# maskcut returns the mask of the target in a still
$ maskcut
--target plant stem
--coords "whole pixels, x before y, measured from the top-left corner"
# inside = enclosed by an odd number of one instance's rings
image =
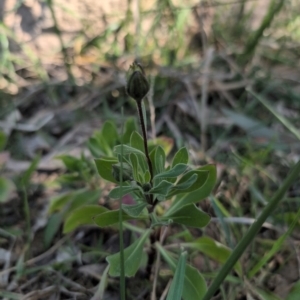
[[[265,221],[271,214],[277,206],[283,197],[286,192],[297,178],[300,173],[300,160],[290,172],[287,178],[283,183],[281,187],[263,210],[261,214],[258,218],[252,225],[249,229],[247,233],[242,239],[232,253],[212,283],[202,300],[209,300],[211,299],[226,277],[244,252],[247,247],[253,240]]]
[[[120,290],[121,300],[125,300],[126,299],[125,282],[125,273],[124,252],[124,248],[123,233],[123,229],[122,208],[122,197],[120,197],[119,202],[119,232],[120,236],[119,240],[120,248]],[[123,144],[124,126],[124,122],[122,123],[121,136],[121,152],[120,173],[120,193],[122,196],[123,180]],[[124,112],[123,111],[123,106],[121,110],[122,119],[123,121],[123,116]]]
[[[140,122],[141,127],[143,136],[144,144],[144,149],[148,165],[151,178],[150,179],[150,183],[152,183],[153,177],[153,169],[148,150],[147,141],[147,137],[145,125],[144,118],[143,114],[142,109],[141,101],[136,101]]]

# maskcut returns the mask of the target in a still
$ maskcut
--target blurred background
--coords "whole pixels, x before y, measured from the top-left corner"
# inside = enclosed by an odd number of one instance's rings
[[[227,245],[233,247],[285,178],[289,170],[300,158],[300,0],[207,0],[203,1],[185,0],[107,0],[103,1],[87,0],[0,0],[0,280],[0,296],[9,299],[30,299],[34,290],[43,290],[37,279],[32,286],[24,285],[24,277],[9,276],[10,271],[1,275],[1,270],[16,266],[19,256],[25,261],[43,253],[62,239],[61,227],[63,216],[48,214],[49,200],[61,193],[85,187],[85,183],[70,176],[70,164],[58,156],[67,154],[78,159],[83,156],[92,158],[86,143],[95,130],[99,130],[105,120],[111,120],[119,127],[130,117],[137,117],[134,102],[125,94],[126,73],[130,65],[136,60],[144,67],[151,89],[145,104],[148,111],[148,128],[151,139],[159,138],[173,154],[181,146],[188,145],[193,165],[216,163],[218,168],[218,183],[214,196],[202,203],[202,208],[215,217],[229,217],[228,223],[214,223],[207,229],[209,235]],[[300,258],[299,219],[288,242],[279,247],[262,274],[241,288],[229,281],[225,295],[231,295],[229,299],[299,299],[286,297],[294,290],[299,289]],[[296,182],[270,221],[272,226],[261,231],[255,250],[251,249],[244,262],[245,269],[266,252],[290,225],[300,207],[300,185]],[[23,235],[27,226],[31,227],[29,245]],[[32,271],[32,278],[43,276],[40,271]],[[228,299],[222,293],[215,299]],[[52,285],[50,278],[42,282]],[[68,264],[66,273],[73,269]],[[121,117],[122,105],[125,116]]]

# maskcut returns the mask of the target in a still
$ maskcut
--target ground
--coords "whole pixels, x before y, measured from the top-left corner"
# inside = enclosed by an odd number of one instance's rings
[[[112,120],[120,130],[122,125],[121,106],[125,108],[125,119],[137,116],[134,103],[125,95],[126,71],[136,57],[142,62],[152,87],[146,105],[148,113],[148,133],[151,138],[160,137],[166,147],[172,148],[169,158],[183,145],[188,147],[192,165],[197,166],[212,163],[217,166],[218,178],[213,194],[198,205],[212,216],[212,222],[203,229],[186,230],[178,226],[170,226],[165,244],[175,248],[179,242],[191,242],[197,238],[207,236],[231,248],[235,246],[280,186],[291,168],[300,158],[299,129],[299,91],[300,85],[298,40],[295,31],[289,32],[298,9],[293,1],[288,1],[260,38],[254,52],[244,63],[242,55],[248,39],[261,25],[272,1],[245,1],[246,7],[241,11],[241,3],[224,5],[224,1],[207,1],[201,6],[195,1],[160,1],[127,1],[109,1],[71,0],[67,1],[1,0],[0,8],[1,29],[0,128],[6,137],[5,146],[2,150],[0,136],[0,181],[3,177],[7,193],[0,204],[0,299],[119,299],[118,278],[109,277],[106,290],[100,284],[107,265],[106,254],[118,252],[119,237],[117,228],[100,229],[96,226],[83,226],[67,234],[62,233],[66,206],[50,210],[54,198],[63,193],[74,193],[82,189],[93,190],[95,186],[102,188],[96,203],[115,209],[119,206],[107,197],[112,186],[99,179],[91,166],[91,180],[86,182],[57,156],[68,154],[78,158],[83,154],[93,165],[93,157],[86,143],[95,130],[101,129],[105,120]],[[300,263],[300,241],[299,222],[292,223],[299,209],[300,185],[295,182],[241,259],[244,276],[240,277],[233,271],[213,299],[295,299],[291,291],[299,289]],[[137,276],[127,281],[128,299],[150,299],[153,277],[149,280],[145,261]],[[208,285],[221,264],[200,251],[189,251],[189,262],[203,273]],[[162,295],[172,275],[166,264],[162,263],[156,295]],[[253,278],[249,278],[249,271],[266,255],[271,253],[272,246],[277,248]],[[127,228],[124,234],[125,245],[129,245],[137,235]],[[292,226],[296,227],[280,243],[280,238]],[[150,247],[146,246],[145,252],[150,254]],[[258,94],[247,92],[249,88]]]

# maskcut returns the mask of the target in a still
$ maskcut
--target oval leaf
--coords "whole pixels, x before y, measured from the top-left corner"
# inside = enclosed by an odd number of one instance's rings
[[[130,146],[141,151],[142,152],[144,152],[144,142],[142,137],[138,132],[134,131],[131,135],[130,140]]]
[[[111,198],[115,199],[119,199],[127,194],[134,192],[142,191],[140,187],[136,186],[132,187],[133,186],[119,186],[111,190],[111,191],[108,196]]]
[[[193,204],[191,204],[185,206],[174,212],[174,213],[167,216],[163,216],[162,219],[165,220],[171,219],[173,222],[188,226],[194,227],[201,228],[205,226],[209,223],[210,219],[210,216],[198,208]]]
[[[93,218],[94,222],[94,223],[100,227],[105,227],[113,225],[118,223],[119,221],[119,210],[114,210],[112,211],[108,211],[96,216],[96,217]],[[128,215],[124,212],[122,212],[122,217],[124,222],[125,221],[132,219],[136,219],[137,218]]]
[[[141,151],[137,149],[127,145],[123,145],[123,151],[123,155],[130,155],[132,153],[138,154],[144,156],[146,155]],[[114,147],[114,153],[117,154],[121,154],[121,147],[122,145],[119,145]]]
[[[112,174],[112,165],[117,164],[118,162],[115,158],[103,157],[104,158],[95,159],[95,162],[97,170],[100,176],[104,179],[111,182],[116,183],[117,183]]]
[[[64,224],[63,232],[66,233],[70,232],[80,226],[90,224],[90,225],[94,224],[94,222],[93,218],[96,216],[108,211],[108,209],[102,206],[96,205],[86,205],[88,206],[81,207],[76,209],[71,213],[67,219]]]
[[[187,164],[189,159],[188,149],[187,151],[186,147],[181,147],[176,153],[173,159],[172,164],[172,168],[178,164],[180,163],[185,164]]]
[[[148,194],[155,194],[164,195],[164,196],[168,194],[169,190],[172,188],[173,184],[165,180],[163,180],[156,186],[149,190]]]
[[[101,132],[103,137],[106,141],[110,147],[113,147],[116,143],[118,139],[118,134],[116,126],[112,121],[106,121],[103,126]]]
[[[142,212],[147,205],[148,204],[144,202],[133,205],[124,205],[123,203],[122,207],[123,211],[130,216],[134,217],[138,217]]]
[[[157,178],[169,178],[176,177],[182,174],[187,170],[188,166],[185,164],[180,164],[182,163],[178,164],[174,167],[169,170],[158,174],[154,176],[155,180]]]
[[[214,165],[206,165],[206,166],[199,168],[198,171],[208,171],[208,176],[204,184],[198,189],[194,190],[194,191],[189,193],[176,202],[176,198],[168,211],[166,215],[168,215],[174,212],[184,206],[188,204],[190,204],[198,202],[204,199],[209,196],[213,189],[215,185],[217,178],[216,166]]]

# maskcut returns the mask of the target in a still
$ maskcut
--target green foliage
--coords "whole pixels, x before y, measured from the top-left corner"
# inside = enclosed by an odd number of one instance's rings
[[[63,217],[64,217],[62,212],[58,212],[53,214],[52,214],[49,219],[44,233],[44,244],[45,248],[48,248],[51,244],[62,223],[63,221]]]
[[[189,159],[187,148],[183,147],[179,149],[174,156],[172,163],[172,167],[176,166],[178,164],[187,164]]]
[[[8,200],[11,193],[15,188],[13,183],[8,179],[3,177],[0,177],[0,203],[4,203]]]
[[[196,227],[200,228],[204,227],[208,224],[210,220],[210,216],[198,208],[193,204],[191,204],[185,206],[174,212],[165,217],[162,217],[162,220],[172,220],[172,222],[192,227]]]
[[[151,232],[151,230],[147,230],[143,235],[132,244],[124,250],[125,273],[125,276],[130,277],[134,276],[138,270],[139,269],[142,258],[143,250],[144,245]],[[116,253],[112,255],[111,255],[106,258],[108,262],[110,267],[109,270],[109,275],[112,276],[120,276],[120,253]]]
[[[231,249],[216,241],[206,236],[202,236],[204,237],[199,238],[193,242],[189,243],[183,243],[182,246],[185,247],[195,249],[201,252],[212,259],[222,264],[226,262],[232,252]],[[237,262],[235,266],[235,268],[236,272],[240,275],[242,275],[242,270],[241,263]]]
[[[113,210],[111,211],[106,211],[94,217],[94,223],[100,227],[105,227],[117,224],[119,221],[119,210]],[[133,219],[137,219],[137,217],[134,217],[129,215],[124,212],[122,212],[122,217],[123,221],[125,221]]]
[[[64,194],[56,197],[51,200],[49,211],[50,213],[61,210],[64,208],[66,209],[66,215],[70,214],[72,211],[80,207],[88,204],[92,204],[96,203],[100,196],[101,192],[100,190],[91,190],[84,189]]]
[[[96,159],[95,160],[96,167],[100,176],[104,179],[111,182],[116,183],[117,183],[116,179],[113,176],[113,172],[112,174],[113,168],[112,166],[119,162],[115,158],[103,157],[104,158]]]
[[[185,273],[186,264],[187,256],[187,252],[182,252],[180,255],[176,268],[173,280],[168,293],[167,300],[181,300],[184,285]]]
[[[64,224],[63,231],[65,233],[71,232],[73,230],[82,225],[93,225],[94,223],[94,217],[103,213],[107,211],[108,209],[102,206],[96,205],[87,205],[83,207],[80,207],[71,212],[67,218]]]
[[[180,195],[180,198],[175,199],[172,206],[171,207],[168,211],[167,214],[171,214],[170,213],[175,211],[188,204],[190,204],[198,202],[204,199],[209,196],[213,189],[215,185],[217,177],[215,165],[209,165],[196,169],[198,170],[205,171],[209,172],[206,180],[204,184],[200,187],[192,192],[188,193],[185,195]]]
[[[207,289],[206,284],[204,279],[197,269],[187,264],[186,266],[185,273],[184,284],[182,298],[185,300],[198,299],[202,299]],[[176,266],[178,263],[171,255],[171,254],[167,251],[158,243],[156,243],[156,247],[161,254],[163,258],[167,263],[173,272],[175,274]]]
[[[211,217],[193,204],[208,196],[212,190],[216,180],[216,171],[214,165],[209,165],[195,169],[188,165],[189,158],[187,149],[183,147],[179,149],[169,164],[168,155],[171,144],[161,140],[161,144],[151,146],[150,160],[153,167],[153,179],[150,173],[149,162],[145,153],[143,137],[136,130],[135,122],[130,118],[125,125],[125,131],[123,135],[124,145],[117,145],[121,139],[114,124],[111,121],[104,123],[102,130],[98,131],[89,139],[88,145],[91,152],[95,157],[95,168],[102,179],[117,185],[107,195],[112,200],[122,199],[124,196],[132,198],[133,203],[129,205],[122,204],[122,209],[111,210],[97,204],[102,191],[93,188],[89,185],[75,192],[67,192],[52,199],[49,210],[52,215],[46,228],[44,239],[46,245],[50,245],[60,225],[64,222],[63,232],[68,233],[83,225],[96,225],[100,227],[114,226],[118,224],[121,216],[123,222],[131,220],[138,220],[140,224],[148,225],[149,229],[124,251],[125,276],[130,277],[135,275],[140,266],[144,246],[153,230],[153,227],[175,223],[186,226],[201,228],[209,223]],[[197,270],[186,264],[186,252],[180,256],[179,263],[176,271],[177,262],[164,250],[159,249],[175,275],[168,297],[180,299],[181,289],[183,299],[199,299],[206,289],[205,282]],[[76,158],[66,154],[59,157],[65,165],[69,175],[76,176],[85,173],[90,183],[95,182],[88,160],[83,157]],[[120,276],[120,252],[107,257],[110,276]],[[168,200],[174,200],[171,208],[158,215],[156,210],[162,202]]]

